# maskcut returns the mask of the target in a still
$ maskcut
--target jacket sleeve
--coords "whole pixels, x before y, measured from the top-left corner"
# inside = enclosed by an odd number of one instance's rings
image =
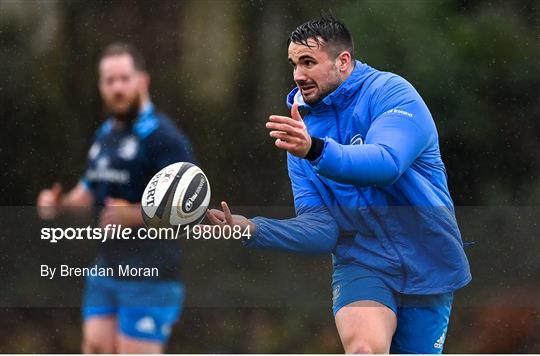
[[[255,232],[250,238],[243,241],[244,245],[251,248],[259,248],[280,250],[290,252],[309,254],[320,254],[329,253],[335,248],[339,232],[338,226],[320,197],[313,184],[300,170],[294,157],[288,156],[289,175],[291,180],[297,216],[291,219],[281,220],[258,217],[251,220],[256,224]]]
[[[379,113],[372,122],[365,139],[365,144],[359,145],[342,145],[330,138],[325,138],[324,147],[322,153],[318,159],[312,162],[316,173],[339,182],[364,186],[385,186],[394,183],[405,171],[437,137],[435,125],[427,107],[419,95],[409,83],[402,79],[395,83],[383,87],[381,95],[375,98],[373,112]]]

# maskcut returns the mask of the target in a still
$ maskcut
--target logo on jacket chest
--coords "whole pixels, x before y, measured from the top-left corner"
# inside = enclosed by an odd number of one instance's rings
[[[361,134],[356,134],[358,135],[353,136],[350,141],[350,145],[360,145],[364,143],[364,142],[363,138]]]
[[[131,160],[135,157],[137,153],[139,148],[139,144],[138,140],[134,137],[130,136],[125,138],[120,142],[120,144],[118,148],[118,156],[126,160]]]

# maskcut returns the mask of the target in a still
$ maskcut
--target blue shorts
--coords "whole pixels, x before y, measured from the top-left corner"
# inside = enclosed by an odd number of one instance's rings
[[[98,316],[108,316],[112,315],[117,317],[119,330],[124,335],[139,339],[165,343],[170,335],[172,326],[179,318],[184,297],[184,289],[181,283],[176,281],[162,281],[124,280],[107,277],[87,277],[83,297],[83,320]]]
[[[343,307],[354,302],[364,300],[371,300],[383,304],[394,312],[397,318],[397,328],[392,340],[390,353],[421,353],[425,354],[442,353],[451,311],[453,293],[448,293],[433,295],[407,295],[394,292],[378,277],[370,270],[355,264],[334,265],[332,286],[333,292],[333,311],[334,315]]]

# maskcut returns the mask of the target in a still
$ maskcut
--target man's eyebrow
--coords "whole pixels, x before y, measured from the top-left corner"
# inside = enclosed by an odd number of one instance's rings
[[[310,59],[316,60],[313,58],[315,57],[313,57],[309,55],[303,55],[299,57],[299,60]]]
[[[310,55],[306,55],[308,54],[304,55],[303,55],[298,58],[298,61],[301,61],[306,59],[310,59],[314,61],[315,61],[315,58]],[[295,63],[291,57],[289,57],[288,60],[290,64],[294,64]]]

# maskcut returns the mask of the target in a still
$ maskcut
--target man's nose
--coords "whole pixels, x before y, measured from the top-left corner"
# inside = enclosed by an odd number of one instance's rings
[[[121,92],[123,89],[123,85],[121,81],[120,80],[116,80],[112,83],[111,87],[112,91],[117,92]]]
[[[294,71],[294,73],[293,78],[296,83],[303,82],[307,81],[307,77],[305,73],[302,69],[297,67]]]

